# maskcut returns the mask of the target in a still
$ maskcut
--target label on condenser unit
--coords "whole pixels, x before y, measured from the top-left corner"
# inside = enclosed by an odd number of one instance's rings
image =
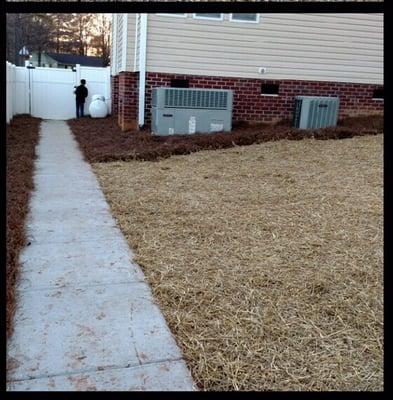
[[[216,132],[223,131],[224,127],[224,125],[222,121],[212,121],[210,124],[210,132]]]
[[[171,128],[170,126],[168,133],[169,135],[173,135],[174,133],[174,128]]]
[[[189,119],[189,128],[188,130],[189,134],[194,134],[196,131],[196,118],[195,116],[191,116]]]

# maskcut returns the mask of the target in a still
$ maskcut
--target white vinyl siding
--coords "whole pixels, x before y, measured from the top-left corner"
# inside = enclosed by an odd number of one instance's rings
[[[129,14],[128,15],[128,22],[127,43],[127,56],[126,71],[134,71],[134,66],[135,42],[135,36],[136,18],[137,14],[135,13],[131,13]]]
[[[112,56],[111,62],[112,66],[111,71],[112,75],[115,75],[122,71],[134,71],[135,37],[135,26],[136,14],[132,13],[127,15],[127,30],[125,30],[124,18],[125,14],[113,14]],[[126,44],[127,49],[124,48]],[[128,37],[125,37],[126,33]]]
[[[230,21],[230,14],[224,14],[224,21],[197,19],[190,17],[182,19],[154,14],[148,14],[147,71],[153,72],[270,79],[289,79],[383,84],[383,14],[288,14],[274,13],[259,15],[259,23],[241,23]],[[267,72],[262,75],[257,71],[261,67],[265,67]]]

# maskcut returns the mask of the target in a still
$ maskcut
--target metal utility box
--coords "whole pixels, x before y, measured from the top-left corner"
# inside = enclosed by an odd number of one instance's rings
[[[303,96],[297,96],[295,99],[295,103],[293,119],[293,127],[303,129],[312,129],[328,127],[337,125],[339,105],[339,97],[325,97]]]
[[[181,88],[159,87],[152,90],[152,133],[158,135],[186,134],[201,133],[207,133],[223,131],[227,132],[232,130],[232,112],[233,94],[231,90],[221,90],[186,88]]]

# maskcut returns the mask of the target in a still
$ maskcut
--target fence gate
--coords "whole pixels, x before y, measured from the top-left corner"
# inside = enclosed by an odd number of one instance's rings
[[[71,69],[39,68],[31,68],[27,67],[28,74],[29,96],[29,112],[32,116],[47,119],[67,119],[75,117],[75,102],[73,92],[73,88],[76,84],[76,74]]]
[[[85,104],[85,115],[89,114],[88,108],[93,95],[98,94],[103,95],[110,113],[111,102],[110,99],[111,94],[110,83],[110,68],[88,67],[82,67],[77,65],[75,69],[67,69],[43,67],[15,67],[7,65],[7,74],[9,69],[10,72],[7,77],[7,101],[11,110],[7,112],[7,120],[9,112],[11,115],[27,113],[35,117],[46,119],[64,120],[74,118],[76,114],[75,103],[74,86],[79,85],[81,79],[85,79],[89,94]]]

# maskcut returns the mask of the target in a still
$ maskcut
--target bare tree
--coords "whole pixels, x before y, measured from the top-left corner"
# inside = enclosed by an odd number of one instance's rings
[[[17,44],[17,31],[15,28],[18,14],[7,14],[6,17],[6,59],[11,62],[15,64],[17,63],[17,54],[16,50]]]
[[[94,48],[98,56],[102,58],[104,67],[105,66],[109,65],[110,59],[111,32],[111,16],[106,14],[96,14],[93,21],[95,33],[93,35],[90,42],[90,47]]]
[[[75,14],[74,12],[72,21],[73,41],[73,46],[77,54],[82,55],[86,55],[88,50],[89,45],[89,41],[92,34],[93,22],[94,14],[80,14],[82,13]]]
[[[52,27],[52,20],[48,14],[31,14],[30,23],[28,27],[28,32],[27,45],[31,47],[29,48],[38,52],[38,66],[41,66],[41,57],[42,51],[46,50],[51,43]]]
[[[42,51],[51,52],[87,55],[89,50],[93,50],[102,58],[105,65],[109,65],[110,51],[111,23],[111,16],[108,14],[74,13],[62,14],[50,13],[44,14],[37,13],[33,14],[23,13],[17,14],[7,14],[6,25],[6,47],[7,60],[17,64],[22,64],[19,58],[18,51],[25,45],[31,53],[33,51],[38,51],[38,63],[40,66],[40,56]]]
[[[51,48],[54,52],[59,53],[66,52],[66,53],[70,51],[70,45],[73,41],[73,31],[72,26],[73,14],[58,13],[56,14],[49,14],[52,21],[52,35]]]
[[[31,14],[19,13],[17,14],[7,14],[6,27],[7,37],[6,39],[7,47],[6,51],[8,60],[17,64],[22,64],[18,52],[23,46],[27,47],[29,51],[39,51],[39,65],[40,63],[40,52],[47,47],[51,40],[51,34],[52,26],[51,19],[45,14]]]

